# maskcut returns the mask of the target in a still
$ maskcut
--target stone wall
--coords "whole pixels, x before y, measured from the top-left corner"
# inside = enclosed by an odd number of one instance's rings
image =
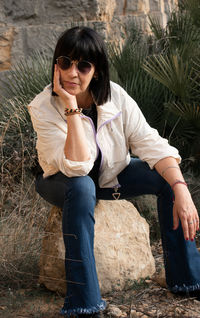
[[[126,28],[127,23],[131,20],[135,19],[139,21],[144,29],[148,32],[148,14],[152,14],[158,17],[164,26],[166,23],[168,14],[177,4],[178,0],[72,0],[0,0],[0,71],[4,71],[10,69],[20,58],[30,55],[32,51],[36,49],[49,51],[55,44],[57,35],[72,25],[82,24],[86,24],[93,27],[103,35],[106,40],[119,41]]]

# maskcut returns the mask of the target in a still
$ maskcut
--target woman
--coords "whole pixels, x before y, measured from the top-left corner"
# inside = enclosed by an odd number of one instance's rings
[[[158,198],[158,210],[164,255],[167,283],[170,290],[175,293],[180,293],[198,296],[200,288],[200,257],[195,245],[194,238],[199,226],[199,218],[186,184],[179,168],[180,158],[177,150],[168,144],[167,140],[160,137],[157,131],[149,126],[134,100],[118,85],[109,81],[108,63],[102,38],[92,29],[85,27],[75,27],[63,33],[56,46],[53,61],[52,84],[46,87],[30,104],[29,109],[34,128],[37,133],[37,147],[39,162],[44,172],[37,177],[36,188],[39,194],[49,202],[63,208],[63,234],[66,251],[66,271],[67,293],[61,313],[68,317],[101,317],[101,312],[106,306],[100,295],[93,250],[94,230],[94,210],[97,199],[124,199],[143,194],[155,194]],[[140,159],[130,158],[129,148]]]

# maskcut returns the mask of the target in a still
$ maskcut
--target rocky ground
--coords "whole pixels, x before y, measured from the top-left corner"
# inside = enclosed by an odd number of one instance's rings
[[[154,317],[179,317],[196,318],[200,317],[200,301],[198,301],[193,298],[185,298],[178,296],[176,296],[168,291],[166,287],[164,272],[161,243],[157,243],[152,247],[153,253],[156,263],[156,273],[152,279],[147,279],[134,286],[130,289],[122,293],[115,293],[111,296],[106,298],[109,304],[107,311],[107,317],[128,317],[132,318],[139,317],[143,318]]]
[[[175,317],[200,318],[200,302],[192,298],[185,298],[171,294],[165,287],[165,281],[163,273],[163,269],[162,252],[160,243],[156,243],[152,248],[156,263],[156,275],[151,279],[141,280],[141,281],[128,286],[123,292],[114,292],[109,295],[105,295],[104,299],[107,301],[108,305],[105,315],[106,318],[123,317],[129,317],[133,318],[138,317],[146,318],[151,317]],[[0,291],[0,317],[3,318],[53,318],[57,318],[61,317],[58,313],[59,309],[62,305],[63,299],[62,297],[49,292],[39,287],[35,288],[14,290],[3,288]]]

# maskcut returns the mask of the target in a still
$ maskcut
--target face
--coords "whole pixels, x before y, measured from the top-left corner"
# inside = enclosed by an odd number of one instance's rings
[[[69,67],[65,69],[61,68],[62,64],[58,59],[57,63],[59,68],[60,74],[60,79],[62,86],[69,94],[77,96],[87,94],[88,92],[89,85],[91,81],[95,74],[95,68],[93,64],[89,63],[89,66],[86,62],[85,66],[83,63],[78,64],[79,61],[69,61],[69,63],[71,62],[70,66]]]

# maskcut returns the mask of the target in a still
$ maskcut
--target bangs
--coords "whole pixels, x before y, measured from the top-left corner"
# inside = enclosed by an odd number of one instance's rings
[[[62,45],[59,51],[59,56],[67,56],[69,57],[73,60],[78,60],[83,59],[81,60],[86,60],[96,65],[98,59],[96,47],[94,42],[93,39],[89,38],[88,35],[82,34],[81,35],[81,31],[77,36],[74,36],[65,40],[62,44]]]

